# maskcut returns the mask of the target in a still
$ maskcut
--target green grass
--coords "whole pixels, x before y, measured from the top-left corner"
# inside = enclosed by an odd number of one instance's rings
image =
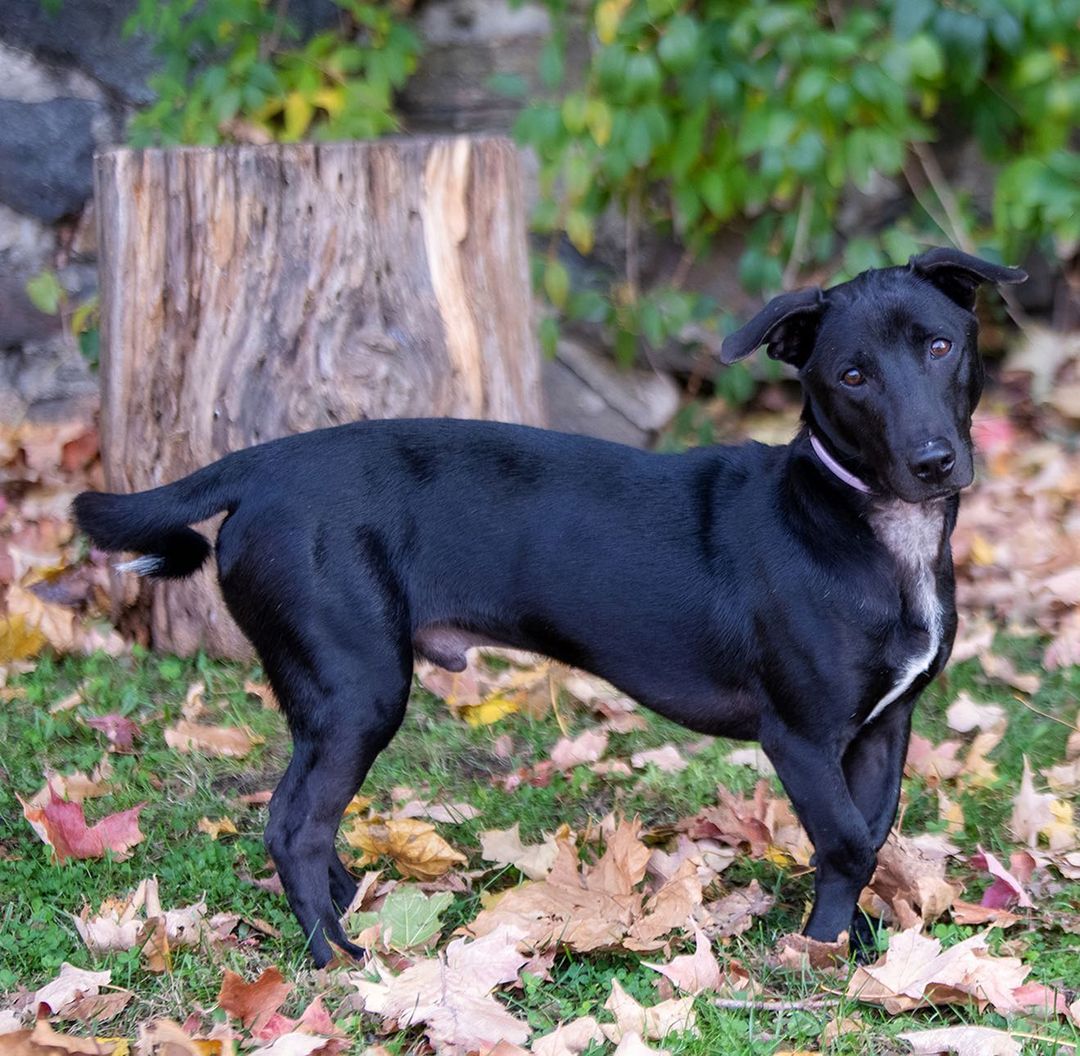
[[[243,692],[243,681],[259,673],[242,665],[151,656],[139,650],[132,657],[45,659],[10,685],[23,694],[0,705],[0,992],[36,988],[55,976],[62,962],[112,969],[114,983],[132,989],[138,997],[107,1033],[133,1035],[137,1023],[162,1014],[181,1021],[196,1009],[213,1009],[225,967],[251,978],[272,963],[298,985],[284,1010],[294,1015],[318,992],[357,1041],[381,1041],[397,1054],[420,1049],[418,1030],[377,1040],[372,1019],[340,1008],[351,989],[339,975],[311,971],[299,931],[283,899],[249,882],[271,872],[260,840],[266,809],[238,805],[238,795],[273,787],[287,762],[289,749],[282,718]],[[629,778],[603,779],[583,766],[541,788],[525,784],[508,794],[491,782],[508,771],[544,759],[560,733],[555,719],[515,716],[476,730],[451,717],[443,704],[418,688],[402,731],[376,763],[363,791],[385,807],[395,786],[411,786],[426,799],[471,802],[482,811],[478,820],[438,829],[478,865],[479,832],[518,823],[525,839],[566,822],[577,828],[612,811],[640,815],[647,826],[663,826],[715,800],[717,783],[747,793],[758,775],[722,762],[732,744],[716,740],[690,755],[701,738],[653,716],[646,731],[611,737],[607,755],[616,758],[669,742],[682,746],[691,764],[678,775],[651,770]],[[924,696],[915,727],[936,741],[948,736],[944,708],[961,688],[1005,707],[1010,720],[1005,738],[992,754],[1000,776],[993,787],[962,795],[966,830],[955,839],[969,852],[978,844],[1006,855],[1012,847],[1006,825],[1025,754],[1035,769],[1060,761],[1080,693],[1080,668],[1049,674],[1031,703],[1051,719],[1028,710],[1009,689],[987,684],[975,662],[955,667]],[[41,786],[45,769],[90,771],[105,750],[105,737],[78,719],[115,710],[133,718],[143,730],[132,755],[113,754],[115,794],[86,803],[89,820],[145,802],[140,822],[145,838],[126,862],[107,859],[55,865],[22,816],[17,796],[27,798]],[[264,921],[281,932],[275,939],[240,925],[241,946],[175,950],[172,974],[151,975],[135,951],[93,957],[84,947],[68,914],[124,894],[149,875],[157,875],[165,908],[206,900],[210,915],[224,910]],[[511,1008],[542,1032],[578,1015],[600,1013],[614,977],[646,1004],[656,1000],[655,975],[635,956],[561,954],[549,982],[528,979],[525,988],[503,996]],[[792,1000],[843,987],[843,982],[776,968],[770,956],[777,937],[799,927],[813,878],[792,876],[769,862],[740,859],[723,876],[734,887],[755,878],[778,899],[773,911],[723,952],[740,959],[770,992]],[[677,1054],[745,1054],[819,1048],[822,1029],[838,1012],[798,1009],[775,1013],[719,1010],[705,996],[696,1000],[700,1037],[669,1038],[664,1046]],[[189,683],[206,682],[207,721],[246,725],[265,740],[242,761],[181,754],[165,746],[161,730],[179,718]],[[903,1052],[898,1031],[962,1022],[1005,1026],[1003,1018],[950,1008],[892,1017],[873,1007],[849,1004],[838,1011],[861,1016],[860,1032],[841,1038],[831,1052]],[[1015,927],[998,941],[1033,968],[1033,980],[1075,987],[1080,979],[1080,937],[1040,919],[1032,928]],[[938,829],[936,795],[918,779],[906,781],[905,832]],[[1074,926],[1080,883],[1041,894],[1040,905]],[[1022,670],[1038,670],[1041,642],[1013,639],[998,644]],[[444,936],[479,909],[480,890],[457,896],[445,918]],[[1063,1024],[1017,1022],[1010,1028],[1077,1045],[1077,1031]],[[198,819],[228,814],[241,834],[215,841],[197,830]],[[959,868],[967,899],[977,902],[987,881]],[[83,704],[52,716],[47,707],[79,687]],[[941,922],[934,932],[949,943],[979,931]],[[499,759],[493,742],[503,732],[513,735],[512,758]],[[506,870],[482,877],[481,886],[504,886],[514,879]],[[566,701],[560,711],[576,731],[584,726],[583,717]],[[1031,1043],[1030,1052],[1055,1052],[1051,1040]]]

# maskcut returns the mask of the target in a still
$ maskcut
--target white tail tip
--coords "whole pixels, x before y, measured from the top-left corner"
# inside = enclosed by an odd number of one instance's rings
[[[124,573],[130,572],[140,576],[148,576],[155,575],[165,567],[165,559],[158,555],[145,555],[132,560],[116,564],[114,567],[117,572]]]

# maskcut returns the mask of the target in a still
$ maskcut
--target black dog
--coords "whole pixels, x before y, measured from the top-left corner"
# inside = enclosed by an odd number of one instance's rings
[[[143,575],[182,578],[204,564],[212,546],[188,526],[227,509],[216,546],[220,585],[232,615],[256,647],[290,724],[295,753],[271,803],[266,843],[318,966],[332,958],[330,942],[358,956],[337,918],[356,888],[333,846],[343,810],[403,720],[416,652],[451,670],[462,670],[468,647],[487,642],[535,651],[595,673],[661,714],[703,733],[761,741],[816,849],[816,892],[806,934],[825,941],[852,927],[856,903],[894,818],[914,701],[948,657],[956,626],[950,539],[961,490],[974,479],[969,426],[983,380],[973,309],[977,284],[1020,282],[1025,274],[951,250],[933,250],[900,267],[871,271],[835,288],[783,294],[722,345],[728,364],[767,344],[769,354],[796,366],[805,391],[804,426],[790,446],[711,447],[677,455],[652,454],[606,442],[510,425],[446,420],[363,422],[286,438],[241,451],[168,486],[129,496],[83,493],[74,504],[79,525],[100,548],[147,554],[126,566]]]

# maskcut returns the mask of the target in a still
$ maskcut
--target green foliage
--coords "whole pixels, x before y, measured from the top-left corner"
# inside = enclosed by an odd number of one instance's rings
[[[210,145],[239,139],[251,141],[362,138],[395,131],[398,126],[393,111],[393,92],[402,86],[416,65],[419,40],[386,3],[360,0],[334,0],[342,10],[342,27],[320,33],[300,45],[296,28],[288,17],[287,4],[268,0],[140,0],[127,28],[150,35],[164,67],[150,80],[158,101],[132,119],[131,138],[135,145],[188,143]]]
[[[100,312],[99,299],[96,293],[76,306],[72,306],[57,274],[50,269],[45,269],[28,279],[24,288],[31,303],[40,311],[48,315],[59,315],[63,326],[91,366],[97,368],[99,361],[99,322]]]
[[[541,158],[541,202],[534,224],[553,239],[541,286],[564,318],[603,322],[623,356],[676,339],[690,321],[717,327],[715,307],[680,289],[679,274],[643,293],[636,277],[635,232],[646,224],[676,238],[693,260],[721,230],[733,226],[747,234],[738,274],[748,290],[767,294],[841,264],[838,278],[872,265],[902,262],[926,243],[966,238],[982,251],[1014,259],[1034,243],[1074,245],[1080,236],[1080,159],[1069,144],[1080,118],[1080,0],[973,0],[961,6],[934,0],[892,0],[879,6],[800,0],[593,0],[588,10],[596,40],[582,86],[532,103],[520,116],[516,134]],[[563,233],[581,254],[591,253],[598,221],[613,206],[627,216],[627,271],[606,289],[574,292],[554,254]],[[869,190],[880,176],[911,178],[921,203],[887,229],[844,245],[838,243],[835,220],[842,197],[851,187]],[[1000,169],[992,214],[983,216],[924,169],[929,144],[946,136],[952,141],[972,136],[983,156]],[[955,230],[949,211],[959,211],[964,231]],[[557,19],[566,4],[547,0]],[[548,59],[553,76],[561,65]]]

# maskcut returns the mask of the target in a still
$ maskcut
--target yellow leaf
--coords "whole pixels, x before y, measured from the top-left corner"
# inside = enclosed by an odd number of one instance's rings
[[[596,9],[595,21],[598,38],[603,45],[610,45],[615,40],[620,22],[628,0],[603,0]]]
[[[345,834],[346,843],[365,853],[355,864],[360,868],[367,865],[384,855],[391,858],[402,875],[422,880],[432,880],[444,874],[455,864],[465,864],[468,859],[444,840],[430,823],[416,819],[384,819],[376,817],[369,819],[358,819]]]
[[[0,663],[7,664],[16,661],[28,659],[38,654],[47,642],[46,637],[35,627],[29,626],[25,617],[20,614],[0,618]]]
[[[287,95],[284,105],[284,123],[285,139],[290,140],[299,140],[307,130],[314,116],[314,107],[311,101],[303,94],[298,91],[293,91]]]
[[[586,122],[593,138],[598,146],[603,147],[610,141],[613,120],[611,111],[606,102],[600,99],[594,99],[589,101],[586,108]]]
[[[972,563],[978,566],[987,567],[995,564],[996,554],[994,546],[981,535],[975,534],[971,542],[970,551]]]
[[[345,106],[345,95],[344,90],[341,86],[333,88],[325,87],[317,91],[313,97],[314,104],[326,111],[331,118],[336,118],[343,110]]]
[[[372,797],[356,794],[346,807],[344,811],[344,816],[348,817],[349,815],[362,813],[370,807],[373,801]]]
[[[215,821],[205,816],[197,823],[198,830],[207,834],[211,839],[216,841],[221,835],[239,834],[235,824],[227,815]]]
[[[491,724],[509,715],[519,711],[518,701],[499,692],[476,704],[459,705],[458,712],[470,726],[476,727]]]
[[[771,843],[767,848],[764,854],[765,859],[782,868],[786,868],[795,863],[793,857],[780,848]]]

